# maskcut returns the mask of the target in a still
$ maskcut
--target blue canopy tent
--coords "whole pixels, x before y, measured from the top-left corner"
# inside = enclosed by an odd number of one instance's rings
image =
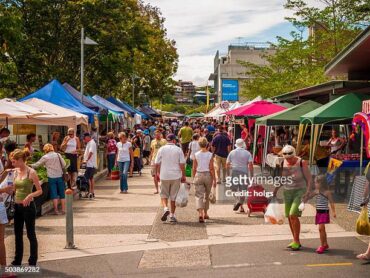
[[[106,114],[108,113],[108,109],[98,103],[94,101],[93,101],[85,96],[83,96],[82,100],[82,104],[87,107],[99,113],[100,114]],[[63,86],[74,98],[80,102],[81,102],[81,99],[82,95],[79,91],[69,84],[65,82],[64,84],[63,82]]]
[[[22,101],[33,98],[37,98],[54,104],[83,114],[88,116],[89,120],[89,124],[94,122],[94,116],[98,114],[98,113],[88,108],[74,98],[62,85],[58,80],[54,79],[44,86],[38,90],[31,94],[19,100]]]
[[[143,119],[148,119],[152,118],[148,115],[136,109],[124,102],[115,98],[111,97],[110,97],[106,99],[108,100],[108,101],[117,106],[122,107],[120,108],[127,110],[133,117],[135,114],[139,114],[142,118]]]
[[[148,106],[144,105],[142,105],[137,109],[140,111],[154,118],[158,118],[162,116],[156,111],[152,108]]]

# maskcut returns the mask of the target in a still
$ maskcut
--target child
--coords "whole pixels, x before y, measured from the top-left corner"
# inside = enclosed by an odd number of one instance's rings
[[[336,218],[336,214],[335,210],[334,203],[331,192],[329,190],[329,186],[325,175],[318,175],[315,180],[315,191],[312,192],[305,195],[303,201],[304,203],[315,196],[316,196],[316,217],[315,224],[320,226],[319,227],[321,246],[318,247],[316,251],[320,255],[330,248],[329,247],[327,241],[327,236],[325,228],[325,224],[330,223],[329,206],[329,202],[333,215],[333,217]]]

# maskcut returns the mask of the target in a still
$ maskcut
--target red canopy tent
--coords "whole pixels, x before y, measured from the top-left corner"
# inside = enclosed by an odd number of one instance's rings
[[[232,115],[238,117],[259,117],[269,115],[286,109],[286,107],[266,101],[262,100],[263,101],[257,101],[252,103],[248,105],[242,106],[238,108],[229,111],[224,114],[228,115]]]

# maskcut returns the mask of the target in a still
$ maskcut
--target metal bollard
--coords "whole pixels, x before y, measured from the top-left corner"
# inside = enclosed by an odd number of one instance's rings
[[[65,191],[66,197],[66,244],[65,248],[68,249],[75,249],[76,247],[74,244],[74,236],[73,217],[73,190],[69,188]]]

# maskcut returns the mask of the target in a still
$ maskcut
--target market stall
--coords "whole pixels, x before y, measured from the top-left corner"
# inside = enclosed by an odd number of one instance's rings
[[[19,100],[22,101],[33,98],[37,98],[54,104],[74,111],[86,115],[89,119],[89,123],[93,123],[95,115],[98,115],[98,113],[88,108],[78,101],[72,96],[70,94],[60,83],[60,82],[54,79],[43,87],[31,94]]]
[[[229,111],[225,113],[226,115],[233,116],[235,120],[238,117],[247,118],[248,122],[248,127],[251,132],[253,125],[254,127],[254,132],[253,155],[254,161],[258,164],[262,162],[263,152],[264,149],[267,149],[268,140],[264,140],[270,136],[266,128],[255,125],[256,118],[276,113],[281,111],[286,110],[286,108],[278,104],[273,103],[268,101],[255,101],[251,103]],[[258,152],[256,156],[256,151]],[[260,136],[260,140],[258,139]]]
[[[346,137],[345,139],[347,143],[350,136],[349,125],[351,124],[354,114],[361,110],[362,105],[362,101],[369,98],[369,96],[362,94],[356,94],[353,93],[341,96],[322,106],[300,117],[301,123],[300,129],[306,129],[309,124],[311,128],[310,153],[309,160],[311,167],[314,163],[314,156],[317,150],[324,125],[345,125]],[[356,175],[363,166],[367,164],[367,160],[360,161],[361,153],[357,154],[349,154],[345,153],[338,156],[331,156],[331,158],[341,162],[341,165],[336,172],[335,183],[335,193],[343,197],[346,197],[348,192],[348,187],[351,183],[350,180],[352,176]]]
[[[310,100],[279,112],[256,119],[256,125],[261,126],[265,126],[269,129],[268,133],[271,134],[271,127],[286,126],[299,126],[300,122],[300,116],[301,116],[321,106],[322,105],[318,103]],[[280,166],[283,160],[282,156],[279,156],[278,153],[283,146],[279,146],[275,145],[273,149],[275,152],[267,154],[267,147],[264,147],[263,160],[270,168],[274,169]],[[297,149],[297,154],[299,151]]]
[[[151,116],[148,115],[134,108],[125,102],[113,97],[108,97],[107,100],[117,106],[122,108],[130,113],[132,117],[135,117],[136,114],[142,118],[140,119],[151,119]]]

